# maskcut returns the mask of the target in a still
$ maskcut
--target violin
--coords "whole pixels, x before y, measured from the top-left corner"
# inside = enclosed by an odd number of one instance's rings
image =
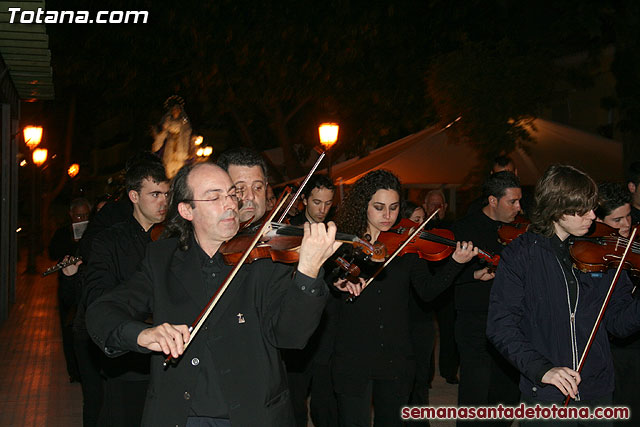
[[[610,269],[617,268],[619,264],[629,239],[618,234],[618,230],[603,223],[594,221],[589,231],[586,235],[573,238],[569,251],[576,267],[583,272],[604,272]],[[622,266],[622,269],[628,270],[629,274],[640,278],[640,243],[633,243],[625,261]]]
[[[512,223],[506,224],[502,224],[498,230],[498,241],[504,245],[508,244],[519,236],[527,231],[529,226],[531,222],[522,215],[518,214]]]
[[[162,236],[166,228],[165,221],[163,221],[163,222],[155,224],[152,227],[150,233],[151,240],[155,242],[156,241],[163,237],[164,236]]]
[[[428,231],[423,231],[415,238],[411,240],[399,254],[413,253],[417,254],[421,258],[430,261],[440,261],[448,257],[454,252],[457,242],[452,231],[445,229],[432,229]],[[378,241],[385,245],[388,251],[393,252],[408,238],[412,230],[420,225],[404,217],[399,223],[388,231],[379,233]],[[492,266],[496,268],[501,257],[479,249],[478,257],[482,259]]]
[[[273,222],[267,234],[266,232],[244,262],[250,263],[259,259],[269,258],[274,261],[286,263],[294,263],[298,261],[299,255],[298,250],[301,244],[304,231],[303,226],[295,226]],[[227,265],[235,265],[249,246],[256,234],[243,230],[230,240],[222,245],[219,250],[223,257],[224,261]],[[336,241],[351,244],[355,248],[365,254],[365,259],[377,262],[383,262],[386,258],[387,251],[383,243],[372,244],[356,236],[344,233],[336,233]]]

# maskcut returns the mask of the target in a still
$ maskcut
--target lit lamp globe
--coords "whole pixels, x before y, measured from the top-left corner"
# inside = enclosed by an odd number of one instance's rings
[[[337,123],[323,123],[318,127],[320,143],[324,146],[325,150],[329,150],[336,142],[338,138],[339,126]]]
[[[30,148],[28,149],[32,150],[42,141],[43,128],[39,126],[26,126],[23,130],[23,134],[25,142],[25,144]]]
[[[32,155],[34,164],[38,165],[36,166],[40,166],[46,161],[48,154],[48,150],[44,148],[39,148],[34,150]]]
[[[79,172],[79,165],[75,163],[68,168],[68,174],[70,178],[74,178]]]

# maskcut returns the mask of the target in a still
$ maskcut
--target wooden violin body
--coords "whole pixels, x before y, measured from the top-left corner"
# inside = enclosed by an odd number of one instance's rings
[[[410,241],[400,254],[413,253],[417,254],[420,258],[435,262],[443,260],[452,254],[455,249],[455,244],[452,246],[424,238],[420,235]],[[381,232],[377,240],[386,246],[388,251],[393,252],[409,237],[410,231],[420,225],[408,219],[404,218],[395,226],[387,232]],[[445,229],[433,229],[426,232],[421,232],[427,237],[442,238],[453,241],[455,238],[452,231]]]
[[[271,230],[266,233],[251,252],[245,262],[250,263],[256,260],[267,258],[277,262],[294,263],[298,261],[299,257],[298,251],[301,245],[304,230],[303,226],[295,226],[278,223],[271,223]],[[232,239],[222,245],[219,250],[228,265],[235,265],[249,246],[256,235],[252,232],[245,233],[240,232]],[[386,257],[386,247],[382,244],[372,245],[352,235],[341,233],[336,233],[336,240],[353,245],[375,262],[382,262]]]
[[[573,259],[575,267],[584,272],[604,272],[610,269],[618,268],[629,239],[619,235],[617,229],[600,222],[595,222],[589,232],[584,236],[575,238],[570,248],[570,253]],[[623,269],[628,271],[633,276],[640,277],[640,245],[634,243],[622,267]]]
[[[455,250],[457,244],[454,234],[451,230],[443,229],[432,229],[427,231],[423,231],[408,243],[399,255],[407,253],[415,253],[421,258],[430,261],[440,261],[451,255]],[[412,230],[420,225],[406,218],[403,219],[389,231],[380,233],[378,240],[384,244],[389,252],[394,252],[409,236]],[[479,249],[478,257],[484,260],[492,266],[497,266],[500,257]]]
[[[530,225],[531,224],[529,220],[520,215],[518,215],[512,223],[506,224],[502,224],[498,230],[498,241],[504,245],[508,244],[516,238],[527,231]]]

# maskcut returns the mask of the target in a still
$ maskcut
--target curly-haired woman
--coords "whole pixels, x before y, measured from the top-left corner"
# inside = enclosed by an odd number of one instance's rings
[[[372,399],[374,405],[376,426],[402,425],[399,409],[408,402],[415,369],[414,355],[410,337],[408,306],[412,286],[421,298],[428,300],[434,297],[451,283],[461,264],[469,261],[477,252],[472,243],[460,242],[452,256],[455,262],[451,262],[434,276],[430,273],[428,262],[413,254],[395,258],[371,283],[366,289],[343,280],[333,283],[340,289],[358,296],[353,303],[343,303],[340,311],[334,349],[332,373],[337,398],[340,421],[342,426],[370,425]],[[356,182],[338,210],[337,221],[339,231],[357,235],[376,242],[380,233],[388,231],[397,220],[401,204],[401,184],[396,176],[386,170],[377,170],[368,173]]]

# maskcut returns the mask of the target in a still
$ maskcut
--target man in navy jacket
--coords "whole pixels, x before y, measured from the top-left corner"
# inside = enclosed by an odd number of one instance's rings
[[[523,402],[531,403],[561,404],[567,395],[571,396],[571,404],[594,406],[609,405],[614,387],[614,373],[607,332],[617,336],[626,336],[640,328],[640,303],[631,296],[632,285],[625,272],[620,277],[581,373],[577,372],[582,354],[614,274],[613,270],[602,273],[584,273],[574,267],[569,254],[569,246],[573,236],[581,236],[587,233],[595,217],[593,210],[597,201],[597,187],[589,176],[573,167],[564,165],[554,165],[547,170],[536,186],[536,206],[529,231],[512,242],[503,252],[491,293],[487,331],[488,336],[497,349],[517,367],[521,374],[520,387]]]

